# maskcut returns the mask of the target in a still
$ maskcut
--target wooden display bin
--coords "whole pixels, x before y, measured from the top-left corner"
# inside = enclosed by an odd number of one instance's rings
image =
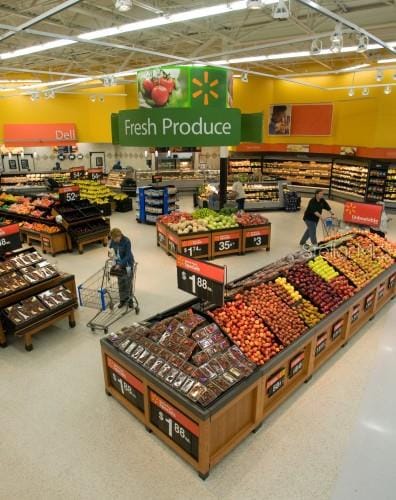
[[[105,247],[107,246],[108,242],[108,237],[109,231],[107,228],[105,232],[101,232],[89,234],[86,236],[80,238],[76,238],[75,241],[76,242],[79,254],[83,254],[84,250],[84,247],[92,243],[100,243]]]
[[[34,231],[26,229],[21,229],[21,233],[24,239],[29,246],[39,243],[44,254],[45,253],[50,253],[54,256],[58,253],[67,251],[71,251],[72,247],[71,242],[69,235],[65,232],[51,233],[46,233]]]
[[[271,234],[271,223],[261,226],[242,227],[242,252],[244,253],[252,251],[260,250],[264,248],[268,251],[270,250]]]
[[[222,230],[217,230],[212,232],[211,258],[221,257],[227,255],[238,255],[242,254],[243,250],[242,245],[242,230],[239,228],[232,228],[228,229]]]
[[[240,382],[225,393],[206,409],[196,405],[116,349],[105,339],[101,340],[106,393],[114,397],[145,425],[146,429],[157,436],[197,470],[201,478],[206,478],[212,468],[240,442],[252,432],[256,431],[267,417],[300,386],[309,380],[315,371],[347,342],[350,337],[362,326],[382,307],[395,296],[395,264],[332,313],[246,379]],[[352,316],[358,309],[359,314],[353,323]],[[165,317],[173,312],[169,311],[158,316]]]

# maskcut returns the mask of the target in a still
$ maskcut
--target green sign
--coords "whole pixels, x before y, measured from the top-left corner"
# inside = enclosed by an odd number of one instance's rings
[[[225,109],[207,107],[203,108],[145,109],[121,111],[118,115],[118,121],[112,116],[112,136],[123,146],[159,147],[178,146],[227,146],[236,145],[241,142],[241,114],[239,109]]]
[[[242,124],[241,142],[246,142],[263,143],[263,113],[254,113],[252,114],[242,114],[242,117],[241,126]]]
[[[213,107],[223,108],[227,107],[228,87],[228,71],[220,68],[204,67],[191,67],[191,107],[204,107],[208,106]]]
[[[154,68],[138,72],[137,77],[139,108],[182,108],[191,106],[190,78],[190,67],[176,67]]]

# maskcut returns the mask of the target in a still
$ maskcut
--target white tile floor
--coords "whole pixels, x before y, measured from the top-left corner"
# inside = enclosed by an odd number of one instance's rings
[[[33,338],[35,350],[28,354],[20,341],[11,339],[9,348],[0,351],[0,499],[36,500],[83,499],[243,499],[300,500],[394,499],[396,489],[396,399],[394,387],[396,376],[396,343],[395,336],[396,308],[389,304],[372,322],[316,374],[309,384],[305,385],[265,422],[261,430],[247,439],[213,470],[206,482],[201,481],[192,469],[149,433],[114,400],[104,394],[98,334],[93,334],[84,326],[94,311],[82,308],[77,312],[78,326],[71,331],[64,322]],[[139,263],[137,289],[142,319],[187,299],[187,295],[176,289],[175,261],[155,246],[155,228],[137,224],[132,213],[112,215],[112,225],[120,227],[132,238],[135,256]],[[303,229],[302,215],[270,211],[268,215],[273,224],[272,250],[218,261],[227,265],[230,280],[296,249]],[[104,247],[93,247],[82,256],[66,254],[55,257],[60,269],[75,273],[78,284],[101,267],[106,255]],[[392,221],[389,236],[396,240],[396,223]],[[131,314],[119,324],[127,324],[135,319]],[[340,214],[342,206],[336,205],[336,211]]]

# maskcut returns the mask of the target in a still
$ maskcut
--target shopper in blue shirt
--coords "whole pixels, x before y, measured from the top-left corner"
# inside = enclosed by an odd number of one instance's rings
[[[119,308],[121,308],[128,303],[129,307],[133,307],[133,302],[131,297],[132,274],[134,259],[132,252],[130,239],[123,235],[122,231],[117,228],[113,228],[110,233],[111,241],[109,246],[111,255],[114,259],[114,263],[113,270],[118,274],[118,283],[120,299]]]

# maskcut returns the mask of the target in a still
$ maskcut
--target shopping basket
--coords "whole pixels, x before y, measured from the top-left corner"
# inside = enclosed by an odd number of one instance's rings
[[[86,324],[92,331],[101,330],[107,333],[110,326],[133,309],[137,315],[140,311],[138,301],[135,295],[135,286],[137,266],[137,262],[134,262],[129,274],[125,269],[125,274],[117,275],[112,272],[113,262],[111,259],[106,261],[105,266],[78,286],[78,293],[80,306],[95,309],[99,312]],[[123,280],[128,289],[128,299],[125,304],[119,307],[120,301],[120,280]]]
[[[340,221],[337,217],[333,216],[331,216],[324,219],[322,219],[322,225],[323,233],[324,237],[327,237],[335,235],[340,229]]]

